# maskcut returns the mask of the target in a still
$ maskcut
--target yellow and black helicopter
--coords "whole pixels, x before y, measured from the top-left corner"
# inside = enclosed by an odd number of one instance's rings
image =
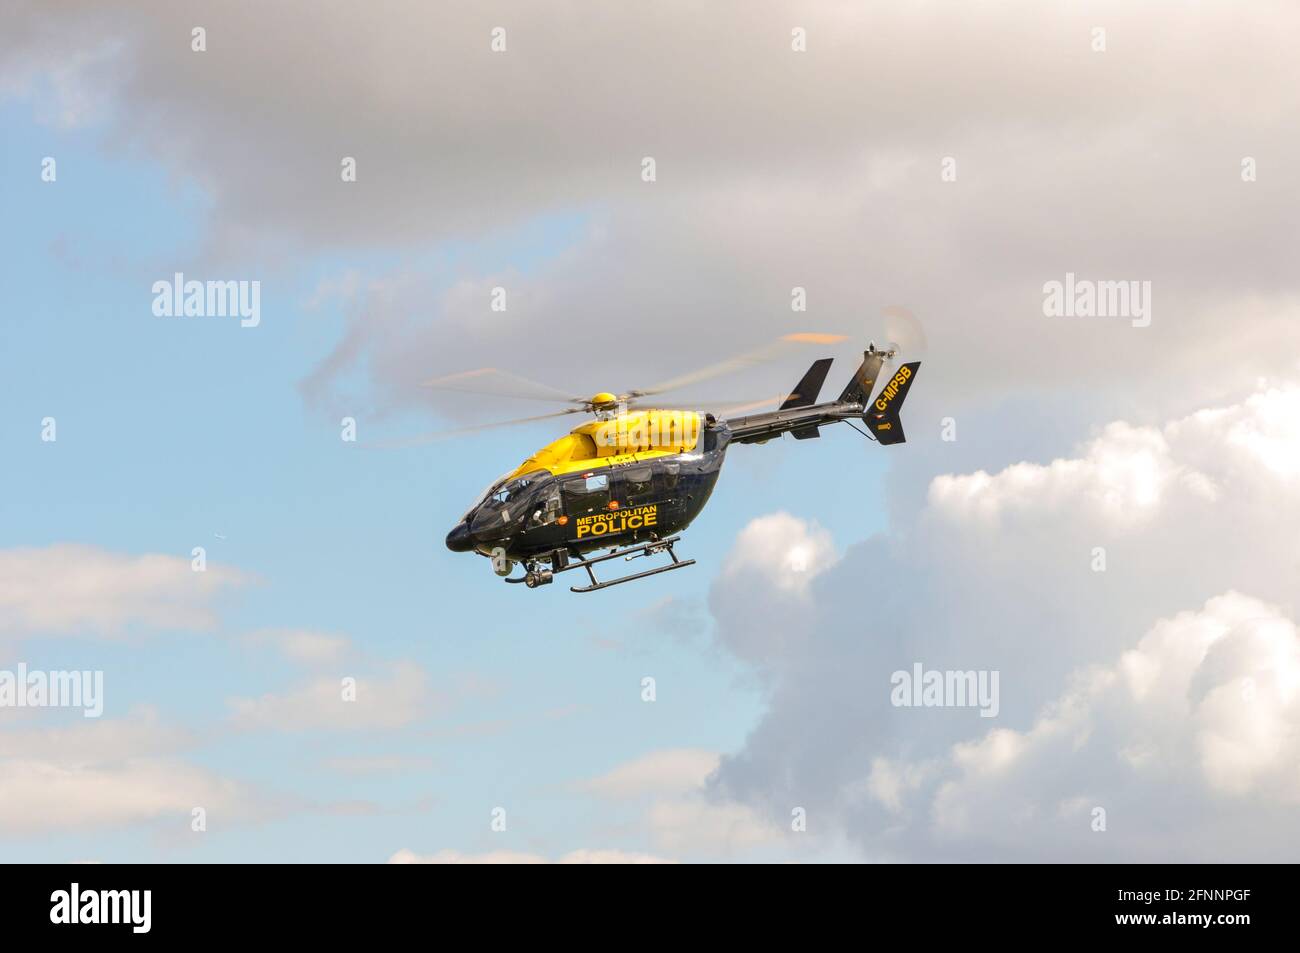
[[[533,454],[514,470],[497,479],[476,500],[446,536],[446,546],[454,552],[473,552],[490,558],[495,572],[509,583],[524,583],[529,589],[552,583],[555,574],[584,569],[591,584],[571,587],[573,592],[590,592],[694,564],[673,552],[683,530],[700,514],[710,497],[731,444],[763,443],[786,432],[801,440],[819,437],[822,425],[861,419],[879,444],[892,445],[906,441],[899,414],[921,362],[899,364],[872,400],[883,367],[896,356],[895,347],[878,348],[872,342],[849,383],[834,401],[817,402],[833,359],[816,360],[776,410],[722,419],[709,412],[664,407],[634,409],[638,401],[699,378],[690,374],[661,386],[619,394],[600,393],[588,398],[559,397],[575,406],[524,421],[585,412],[595,417]],[[606,561],[667,554],[670,563],[601,582],[593,568]],[[473,391],[476,371],[428,382],[430,386]],[[842,338],[814,335],[791,335],[782,340],[834,341]],[[522,564],[523,576],[512,577],[516,564]]]

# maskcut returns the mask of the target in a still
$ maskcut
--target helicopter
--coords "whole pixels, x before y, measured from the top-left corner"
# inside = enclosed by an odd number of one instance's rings
[[[592,592],[693,565],[696,560],[680,558],[673,548],[710,499],[728,451],[732,444],[761,444],[788,433],[798,440],[818,438],[822,426],[861,419],[876,442],[887,446],[906,442],[899,413],[919,370],[919,360],[897,366],[872,400],[883,367],[897,355],[896,347],[878,348],[871,342],[851,380],[834,401],[817,402],[833,359],[816,359],[776,410],[722,419],[710,412],[659,407],[635,410],[637,400],[663,392],[669,385],[619,394],[604,391],[587,398],[561,397],[575,406],[525,421],[585,411],[594,418],[538,450],[513,470],[489,484],[446,536],[447,549],[489,557],[495,573],[509,583],[534,588],[551,584],[558,574],[583,569],[590,584],[569,587],[575,593]],[[601,581],[594,570],[604,562],[667,555],[667,564]],[[789,335],[784,340],[843,340],[833,336]],[[426,383],[453,388],[469,374]],[[693,382],[700,374],[681,377],[670,386]],[[519,564],[523,575],[511,575]]]

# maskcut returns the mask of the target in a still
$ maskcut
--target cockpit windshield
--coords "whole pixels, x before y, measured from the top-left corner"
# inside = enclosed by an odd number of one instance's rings
[[[499,489],[505,481],[509,473],[501,475],[489,484],[478,496],[462,517],[462,520],[466,519],[482,504],[487,500],[489,496]]]

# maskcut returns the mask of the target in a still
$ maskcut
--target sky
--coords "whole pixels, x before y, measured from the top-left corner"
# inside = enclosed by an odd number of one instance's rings
[[[0,706],[0,859],[51,862],[1227,861],[1288,859],[1300,844],[1300,653],[1294,578],[1300,566],[1300,290],[1293,268],[1300,208],[1296,9],[1287,3],[665,3],[632,7],[594,3],[19,3],[0,34],[0,278],[0,670],[102,671],[104,712]],[[818,357],[836,357],[826,389],[843,387],[868,340],[886,340],[904,313],[921,370],[903,413],[907,444],[879,448],[846,428],[731,450],[715,495],[679,549],[697,566],[591,595],[502,585],[482,558],[446,551],[443,537],[487,482],[565,431],[554,421],[429,441],[412,436],[550,410],[524,399],[434,392],[421,381],[489,365],[577,394],[641,387],[805,331],[843,336],[840,345],[787,345],[762,363],[674,396],[707,408],[776,398]],[[196,280],[259,282],[258,317],[156,315],[154,285],[179,273]],[[997,675],[996,705],[901,705],[896,677],[916,670]],[[1133,296],[1116,314],[1054,313],[1049,286],[1120,282]]]

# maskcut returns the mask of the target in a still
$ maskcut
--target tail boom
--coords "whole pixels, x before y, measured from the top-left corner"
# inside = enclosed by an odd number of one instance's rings
[[[880,444],[889,445],[906,442],[899,412],[920,366],[919,361],[901,365],[873,400],[869,400],[885,356],[874,348],[864,353],[864,359],[837,401],[812,404],[807,395],[814,388],[802,386],[804,405],[795,405],[792,399],[787,399],[778,410],[728,419],[725,423],[733,443],[761,443],[790,431],[798,440],[819,436],[819,426],[855,419],[863,421]],[[827,362],[819,361],[800,384],[805,386],[815,374],[824,379]]]
[[[794,432],[797,438],[803,439],[807,436],[816,436],[816,428],[823,425],[861,417],[864,411],[863,405],[837,401],[826,403],[731,418],[725,421],[733,443],[760,443],[789,432]]]

